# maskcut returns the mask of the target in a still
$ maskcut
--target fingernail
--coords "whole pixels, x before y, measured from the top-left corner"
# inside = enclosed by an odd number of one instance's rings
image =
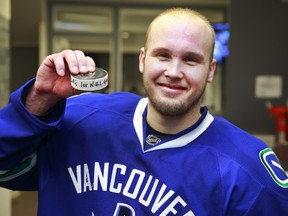
[[[65,74],[65,73],[64,69],[60,69],[59,71],[59,75],[62,76],[66,75]]]
[[[77,73],[78,71],[78,67],[77,66],[73,66],[72,71],[72,72]]]
[[[88,66],[81,66],[81,69],[80,69],[82,72],[86,72],[88,70],[87,67]]]
[[[95,67],[93,66],[89,66],[89,71],[94,71],[95,69]]]

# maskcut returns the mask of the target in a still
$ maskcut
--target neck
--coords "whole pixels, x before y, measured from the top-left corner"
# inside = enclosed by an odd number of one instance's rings
[[[147,121],[150,126],[154,129],[162,133],[169,134],[175,134],[191,126],[195,123],[197,122],[201,115],[200,110],[200,105],[195,107],[188,112],[181,115],[173,115],[175,116],[168,115],[164,115],[155,110],[153,106],[149,105],[149,102],[148,104],[147,117]]]

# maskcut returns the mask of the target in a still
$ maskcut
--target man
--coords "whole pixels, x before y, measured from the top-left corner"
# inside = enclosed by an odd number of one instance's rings
[[[106,215],[190,215],[216,215],[288,215],[288,179],[274,153],[262,142],[223,119],[210,114],[206,107],[201,107],[201,99],[207,83],[212,82],[216,64],[212,56],[214,44],[214,32],[206,18],[191,9],[176,8],[165,11],[153,20],[148,30],[145,47],[141,49],[139,57],[139,69],[143,76],[144,87],[148,97],[144,98],[128,93],[100,94],[84,94],[74,97],[75,92],[70,84],[70,74],[89,73],[95,69],[95,63],[80,51],[67,50],[46,57],[38,70],[36,79],[30,81],[11,95],[10,103],[1,110],[0,167],[0,185],[7,188],[39,191],[39,204],[38,215]]]

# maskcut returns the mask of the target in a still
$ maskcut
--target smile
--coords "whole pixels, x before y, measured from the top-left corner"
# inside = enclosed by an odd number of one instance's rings
[[[182,86],[178,85],[168,84],[163,83],[159,83],[160,86],[163,87],[173,90],[186,90],[186,88]]]

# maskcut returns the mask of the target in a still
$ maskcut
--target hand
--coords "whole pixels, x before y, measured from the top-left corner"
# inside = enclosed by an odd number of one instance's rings
[[[86,73],[95,71],[95,64],[92,58],[86,56],[83,52],[78,50],[74,51],[70,50],[64,50],[62,52],[50,55],[46,57],[38,69],[34,85],[27,96],[26,101],[26,106],[29,111],[35,115],[45,115],[58,101],[67,98],[80,92],[72,88],[70,80],[70,74]]]

